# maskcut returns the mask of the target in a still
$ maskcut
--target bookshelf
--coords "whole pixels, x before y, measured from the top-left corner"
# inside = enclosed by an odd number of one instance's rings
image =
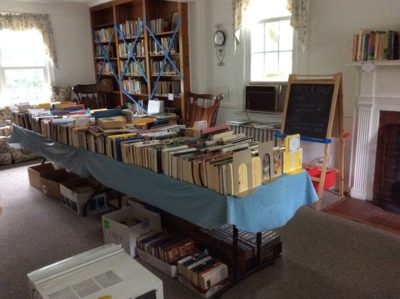
[[[93,48],[96,78],[100,81],[105,79],[112,81],[113,91],[110,95],[110,107],[125,106],[129,103],[133,103],[130,97],[146,106],[149,99],[157,98],[164,101],[164,107],[180,115],[182,120],[184,120],[187,96],[190,91],[189,55],[188,38],[188,20],[187,3],[159,0],[120,0],[105,3],[91,8],[91,24],[93,32]],[[129,51],[133,47],[133,54],[129,56]],[[108,53],[107,58],[103,53]]]

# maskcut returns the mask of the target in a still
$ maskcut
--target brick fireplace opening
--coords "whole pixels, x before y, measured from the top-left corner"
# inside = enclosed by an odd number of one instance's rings
[[[386,111],[380,111],[379,120],[378,137],[373,188],[373,202],[385,209],[398,213],[400,213],[400,112]]]

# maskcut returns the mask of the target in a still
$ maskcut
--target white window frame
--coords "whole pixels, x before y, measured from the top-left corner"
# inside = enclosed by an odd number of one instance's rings
[[[18,66],[3,66],[2,59],[2,50],[0,47],[0,103],[0,107],[11,105],[18,104],[11,101],[5,101],[3,93],[4,88],[7,84],[6,73],[7,70],[27,70],[31,69],[34,70],[38,69],[43,71],[44,84],[48,86],[49,90],[49,95],[48,99],[39,100],[38,102],[33,102],[30,104],[35,104],[39,103],[50,102],[51,98],[51,86],[53,81],[54,75],[54,71],[51,60],[48,57],[43,65]],[[29,48],[26,50],[29,51]]]
[[[244,28],[241,33],[241,37],[243,41],[245,78],[246,84],[255,85],[261,85],[285,83],[288,81],[251,81],[251,32],[250,28]],[[307,58],[305,49],[305,45],[302,45],[298,38],[297,30],[293,30],[293,36],[292,59],[292,74],[305,74],[306,72]],[[261,23],[267,20],[276,20],[281,18],[269,18],[261,21]]]

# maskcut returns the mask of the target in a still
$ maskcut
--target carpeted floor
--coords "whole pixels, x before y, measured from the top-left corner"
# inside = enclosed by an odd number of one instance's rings
[[[287,225],[279,230],[283,240],[283,256],[277,263],[254,274],[226,292],[222,298],[256,299],[275,298],[399,298],[400,290],[400,236],[362,224],[317,211],[309,207],[302,207]],[[90,217],[84,218],[78,217],[58,202],[45,197],[42,193],[29,185],[26,166],[0,171],[0,204],[3,208],[3,213],[0,217],[0,299],[21,299],[28,298],[26,274],[33,270],[102,244],[102,234],[99,218]],[[152,269],[157,276],[163,279],[165,298],[200,298],[176,281]]]

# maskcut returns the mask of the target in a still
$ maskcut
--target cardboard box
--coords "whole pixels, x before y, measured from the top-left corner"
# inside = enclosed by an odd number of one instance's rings
[[[154,231],[161,231],[161,222],[160,215],[154,212],[148,210],[138,203],[132,203],[132,205],[122,209],[102,216],[103,229],[104,243],[112,243],[121,244],[125,251],[133,257],[137,255],[136,244],[136,239],[142,235]],[[134,219],[139,221],[135,224],[130,225],[125,222]]]
[[[61,198],[60,187],[60,183],[76,178],[80,177],[79,176],[72,173],[68,172],[64,169],[58,169],[60,170],[56,170],[48,172],[42,175],[42,190],[44,194],[55,199],[59,199]]]
[[[174,278],[178,277],[177,266],[168,264],[154,256],[144,251],[137,247],[137,251],[140,259],[152,266],[156,268],[160,271],[168,275],[173,278]]]
[[[54,165],[51,163],[40,164],[42,165],[33,166],[28,168],[28,173],[29,181],[32,186],[41,190],[42,190],[42,175],[48,172],[53,171],[55,170]]]
[[[108,210],[107,199],[107,193],[105,192],[96,193],[100,186],[99,184],[89,179],[85,178],[76,178],[64,182],[60,184],[60,192],[62,196],[62,200],[63,204],[75,211],[79,215],[94,214]]]

